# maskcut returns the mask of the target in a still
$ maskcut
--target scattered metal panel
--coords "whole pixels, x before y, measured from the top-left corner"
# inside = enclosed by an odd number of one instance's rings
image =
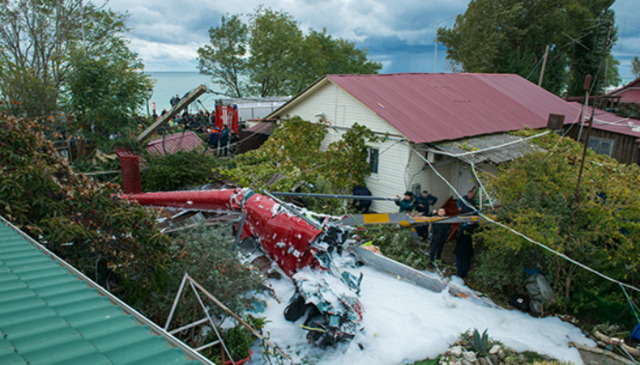
[[[214,364],[169,334],[69,265],[0,217],[0,364],[49,364],[53,363],[76,364]]]
[[[357,246],[353,251],[358,258],[367,265],[377,269],[391,274],[432,291],[439,292],[447,288],[450,294],[460,297],[472,300],[480,304],[496,308],[500,307],[490,300],[463,289],[459,288],[448,283],[443,280],[439,276],[417,270],[391,259]]]
[[[476,150],[480,151],[476,154],[468,154],[459,158],[461,161],[471,164],[476,164],[488,161],[497,164],[513,160],[522,157],[527,154],[544,151],[545,150],[533,143],[523,141],[521,137],[508,134],[496,134],[437,144],[436,148],[445,152],[456,155]],[[483,151],[481,150],[491,147],[511,143],[511,142],[522,141],[522,142],[508,145],[500,148]]]
[[[206,85],[199,85],[180,100],[169,112],[165,114],[160,116],[154,123],[145,130],[137,137],[137,141],[142,141],[147,139],[160,128],[163,126],[172,118],[194,101],[207,90]]]

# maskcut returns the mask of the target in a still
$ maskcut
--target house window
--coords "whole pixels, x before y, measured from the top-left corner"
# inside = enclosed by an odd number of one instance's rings
[[[598,154],[603,154],[611,156],[613,144],[613,140],[595,137],[591,137],[589,140],[588,147],[594,151]]]
[[[421,195],[421,184],[417,183],[416,183],[412,185],[412,189],[411,190],[416,197]]]
[[[378,172],[379,158],[379,150],[376,148],[369,148],[369,154],[368,158],[370,169],[372,174],[377,174]]]

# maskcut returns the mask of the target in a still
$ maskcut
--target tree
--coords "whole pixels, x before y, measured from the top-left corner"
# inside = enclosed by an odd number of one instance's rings
[[[367,54],[366,50],[356,48],[355,43],[344,39],[334,39],[326,33],[326,28],[320,32],[311,30],[302,43],[302,47],[299,67],[299,71],[294,76],[298,76],[294,86],[296,90],[301,91],[313,82],[327,74],[376,74],[381,68],[379,63],[367,60]]]
[[[640,60],[637,55],[632,59],[631,63],[632,67],[632,73],[633,73],[635,77],[640,77]]]
[[[94,58],[80,50],[73,51],[69,61],[71,68],[67,81],[67,85],[70,96],[68,104],[69,110],[75,112],[75,119],[78,129],[83,131],[84,135],[90,137],[96,136],[100,138],[119,132],[125,132],[131,129],[135,129],[138,109],[150,96],[152,88],[152,82],[149,77],[141,72],[142,64],[137,61],[135,55],[125,48],[116,53],[109,56],[98,56]]]
[[[299,57],[301,53],[301,45],[304,39],[297,23],[289,13],[277,12],[270,9],[260,7],[251,17],[249,46],[251,51],[251,56],[249,60],[248,75],[251,82],[250,88],[253,95],[268,96],[287,95],[293,93],[292,77],[298,69]]]
[[[159,231],[155,217],[138,205],[114,198],[112,194],[118,193],[119,186],[112,184],[101,184],[73,171],[67,159],[60,157],[52,143],[44,138],[40,124],[22,119],[0,115],[0,209],[0,214],[38,241],[46,244],[49,249],[97,282],[125,299],[130,305],[145,304],[151,291],[162,290],[166,267],[170,262],[168,237]]]
[[[640,253],[640,199],[636,193],[637,182],[640,178],[640,169],[636,164],[626,165],[589,150],[580,187],[581,200],[577,203],[574,195],[583,146],[571,139],[558,136],[552,133],[535,140],[547,151],[525,156],[503,167],[496,176],[488,178],[488,187],[502,205],[497,211],[499,221],[533,239],[612,278],[637,287],[640,283],[640,264],[636,261]],[[488,286],[501,289],[511,295],[522,288],[523,281],[514,280],[514,274],[522,273],[523,269],[543,271],[561,297],[562,309],[582,313],[595,319],[603,314],[604,305],[608,306],[607,311],[618,311],[607,315],[631,318],[629,307],[617,303],[625,303],[624,296],[618,285],[607,281],[495,225],[488,225],[479,234],[487,251],[479,258],[480,266],[476,276]],[[592,300],[594,296],[599,297],[598,303]],[[532,131],[525,131],[524,135],[532,135]]]
[[[611,53],[606,56],[604,68],[605,72],[604,77],[604,84],[608,86],[618,86],[622,81],[619,72],[620,61],[614,58]]]
[[[543,87],[555,93],[559,93],[568,89],[569,95],[583,94],[582,88],[584,77],[587,73],[595,76],[602,56],[609,24],[613,24],[613,12],[609,9],[613,0],[575,0],[571,1],[557,0],[546,0],[531,2],[523,2],[516,0],[472,0],[464,14],[457,16],[455,25],[450,29],[438,28],[438,40],[447,46],[447,58],[465,72],[496,73],[516,73],[532,81],[537,82],[541,72],[546,46],[550,46],[544,74]],[[615,39],[615,28],[612,28],[606,52],[608,54]]]
[[[243,24],[238,15],[222,17],[221,26],[209,29],[210,44],[200,48],[198,54],[200,72],[212,76],[213,81],[222,85],[226,93],[233,96],[275,96],[296,94],[322,76],[332,73],[375,73],[381,69],[381,64],[367,60],[367,51],[356,48],[354,43],[341,39],[335,39],[326,34],[326,30],[319,32],[312,30],[305,36],[292,16],[285,12],[274,11],[268,8],[259,7],[249,18],[249,25]]]
[[[90,2],[74,0],[12,0],[0,2],[0,93],[4,99],[3,108],[13,115],[38,116],[47,116],[59,111],[78,114],[82,119],[80,125],[100,126],[99,131],[104,132],[106,125],[106,113],[110,111],[125,118],[130,117],[144,100],[151,85],[148,77],[141,74],[142,65],[135,54],[130,52],[124,35],[128,30],[124,22],[126,16],[94,5]],[[91,129],[85,128],[85,134]]]
[[[82,13],[81,4],[77,1],[38,1],[21,0],[17,1],[0,1],[0,57],[2,68],[2,80],[0,80],[0,93],[4,96],[6,108],[14,114],[38,115],[46,115],[55,109],[55,102],[68,67],[64,64],[64,56],[72,39],[79,39]],[[42,105],[30,95],[33,90],[40,90],[37,94],[44,96]]]
[[[315,193],[348,193],[357,185],[364,185],[364,176],[371,171],[367,159],[367,143],[379,140],[370,130],[357,124],[343,134],[341,139],[330,144],[325,152],[319,149],[327,133],[325,124],[307,122],[298,117],[279,122],[269,139],[257,150],[250,151],[235,158],[231,167],[220,172],[229,177],[240,186],[250,187],[256,190],[267,189],[278,191],[289,191],[301,182],[313,184]],[[326,212],[327,206],[324,201],[311,203],[315,209]],[[279,178],[274,182],[274,176]],[[329,199],[338,204],[335,199]]]
[[[572,40],[569,58],[569,78],[567,82],[567,96],[584,96],[584,80],[587,75],[592,75],[593,79],[592,87],[590,91],[592,95],[602,92],[606,87],[612,85],[609,82],[605,83],[604,73],[599,69],[604,56],[609,55],[615,42],[617,33],[614,23],[614,12],[610,8],[614,0],[579,0],[574,4],[566,7],[565,32],[569,34]],[[598,83],[597,76],[601,77],[598,91],[593,88]]]
[[[242,97],[245,92],[246,88],[241,78],[245,71],[247,66],[246,56],[247,51],[246,47],[248,36],[248,26],[242,23],[238,15],[234,15],[227,17],[223,16],[220,27],[216,28],[210,28],[209,35],[211,44],[198,49],[198,57],[200,72],[210,76],[219,83],[220,83],[228,94],[235,97]]]

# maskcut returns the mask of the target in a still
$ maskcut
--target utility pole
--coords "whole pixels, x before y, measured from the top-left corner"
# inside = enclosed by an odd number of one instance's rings
[[[550,47],[549,45],[546,45],[543,61],[541,72],[539,79],[538,86],[541,86],[543,81],[545,69],[546,67],[548,56],[549,51]]]
[[[592,127],[595,110],[595,102],[591,109],[591,115],[589,120],[589,124],[585,138],[583,152],[576,187],[575,194],[576,212],[577,210],[577,206],[580,201],[580,193],[579,189],[585,160],[586,156],[586,152]],[[602,70],[604,62],[607,56],[611,32],[612,22],[610,22],[608,28],[607,36],[605,40],[605,44],[603,48],[603,52],[601,60],[596,78],[596,86],[594,94],[597,95],[599,89]],[[585,83],[585,88],[587,88],[586,81]]]

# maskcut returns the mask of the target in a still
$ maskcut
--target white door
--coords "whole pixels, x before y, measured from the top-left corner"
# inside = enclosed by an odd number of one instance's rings
[[[466,195],[467,192],[474,188],[477,184],[469,165],[458,163],[456,183],[455,186],[459,194],[462,196]],[[458,198],[456,194],[455,198]]]

